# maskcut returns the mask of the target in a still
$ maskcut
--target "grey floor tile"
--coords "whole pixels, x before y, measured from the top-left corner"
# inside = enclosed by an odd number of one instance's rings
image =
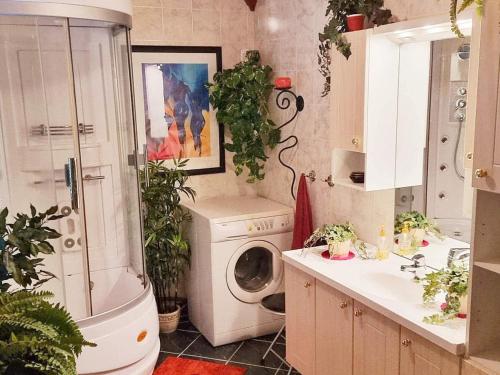
[[[187,348],[200,334],[195,332],[182,331],[178,330],[170,334],[160,334],[161,351],[172,353],[179,354]]]
[[[235,351],[239,347],[240,343],[235,343],[214,347],[202,336],[201,336],[182,354],[198,356],[208,358],[224,360],[228,360]]]
[[[282,362],[279,358],[272,353],[273,352],[269,353],[265,360],[262,363],[261,359],[264,354],[269,347],[270,343],[262,341],[248,340],[243,343],[243,344],[231,359],[231,361],[253,365],[261,365],[266,367],[277,368],[281,366]],[[275,345],[273,349],[281,355],[283,356],[285,351],[283,345]]]

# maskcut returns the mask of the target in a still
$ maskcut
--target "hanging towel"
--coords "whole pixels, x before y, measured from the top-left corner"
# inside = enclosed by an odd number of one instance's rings
[[[294,227],[293,236],[292,249],[299,249],[303,248],[305,242],[311,235],[313,231],[312,212],[309,197],[305,175],[302,173],[300,178],[298,187],[296,205]]]

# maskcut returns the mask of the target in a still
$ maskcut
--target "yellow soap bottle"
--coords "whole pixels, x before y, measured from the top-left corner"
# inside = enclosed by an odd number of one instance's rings
[[[389,255],[388,247],[385,229],[384,225],[382,225],[379,232],[377,243],[376,259],[381,260],[387,259]]]
[[[412,249],[412,240],[409,229],[408,223],[405,223],[403,227],[400,235],[398,240],[399,248],[399,252],[403,255],[407,255],[411,253]]]

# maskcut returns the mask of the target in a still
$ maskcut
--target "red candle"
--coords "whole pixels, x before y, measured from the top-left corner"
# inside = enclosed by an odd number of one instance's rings
[[[292,87],[291,77],[277,77],[275,80],[275,87],[278,89],[288,89]]]

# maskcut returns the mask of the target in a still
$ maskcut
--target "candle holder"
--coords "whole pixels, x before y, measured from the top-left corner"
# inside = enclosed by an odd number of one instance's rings
[[[291,118],[287,121],[278,127],[280,130],[287,125],[294,121],[298,114],[300,112],[304,109],[305,103],[303,97],[294,93],[294,92],[287,88],[283,89],[275,89],[279,91],[276,97],[276,103],[278,107],[283,110],[287,110],[292,104],[292,99],[295,104],[295,111]],[[292,172],[292,183],[290,188],[291,194],[294,200],[296,200],[296,197],[294,189],[296,178],[296,173],[292,166],[285,163],[282,159],[282,154],[287,150],[294,148],[298,143],[298,138],[293,134],[277,143],[282,144],[292,141],[288,146],[284,147],[279,151],[278,155],[278,159],[281,165],[288,169]]]

